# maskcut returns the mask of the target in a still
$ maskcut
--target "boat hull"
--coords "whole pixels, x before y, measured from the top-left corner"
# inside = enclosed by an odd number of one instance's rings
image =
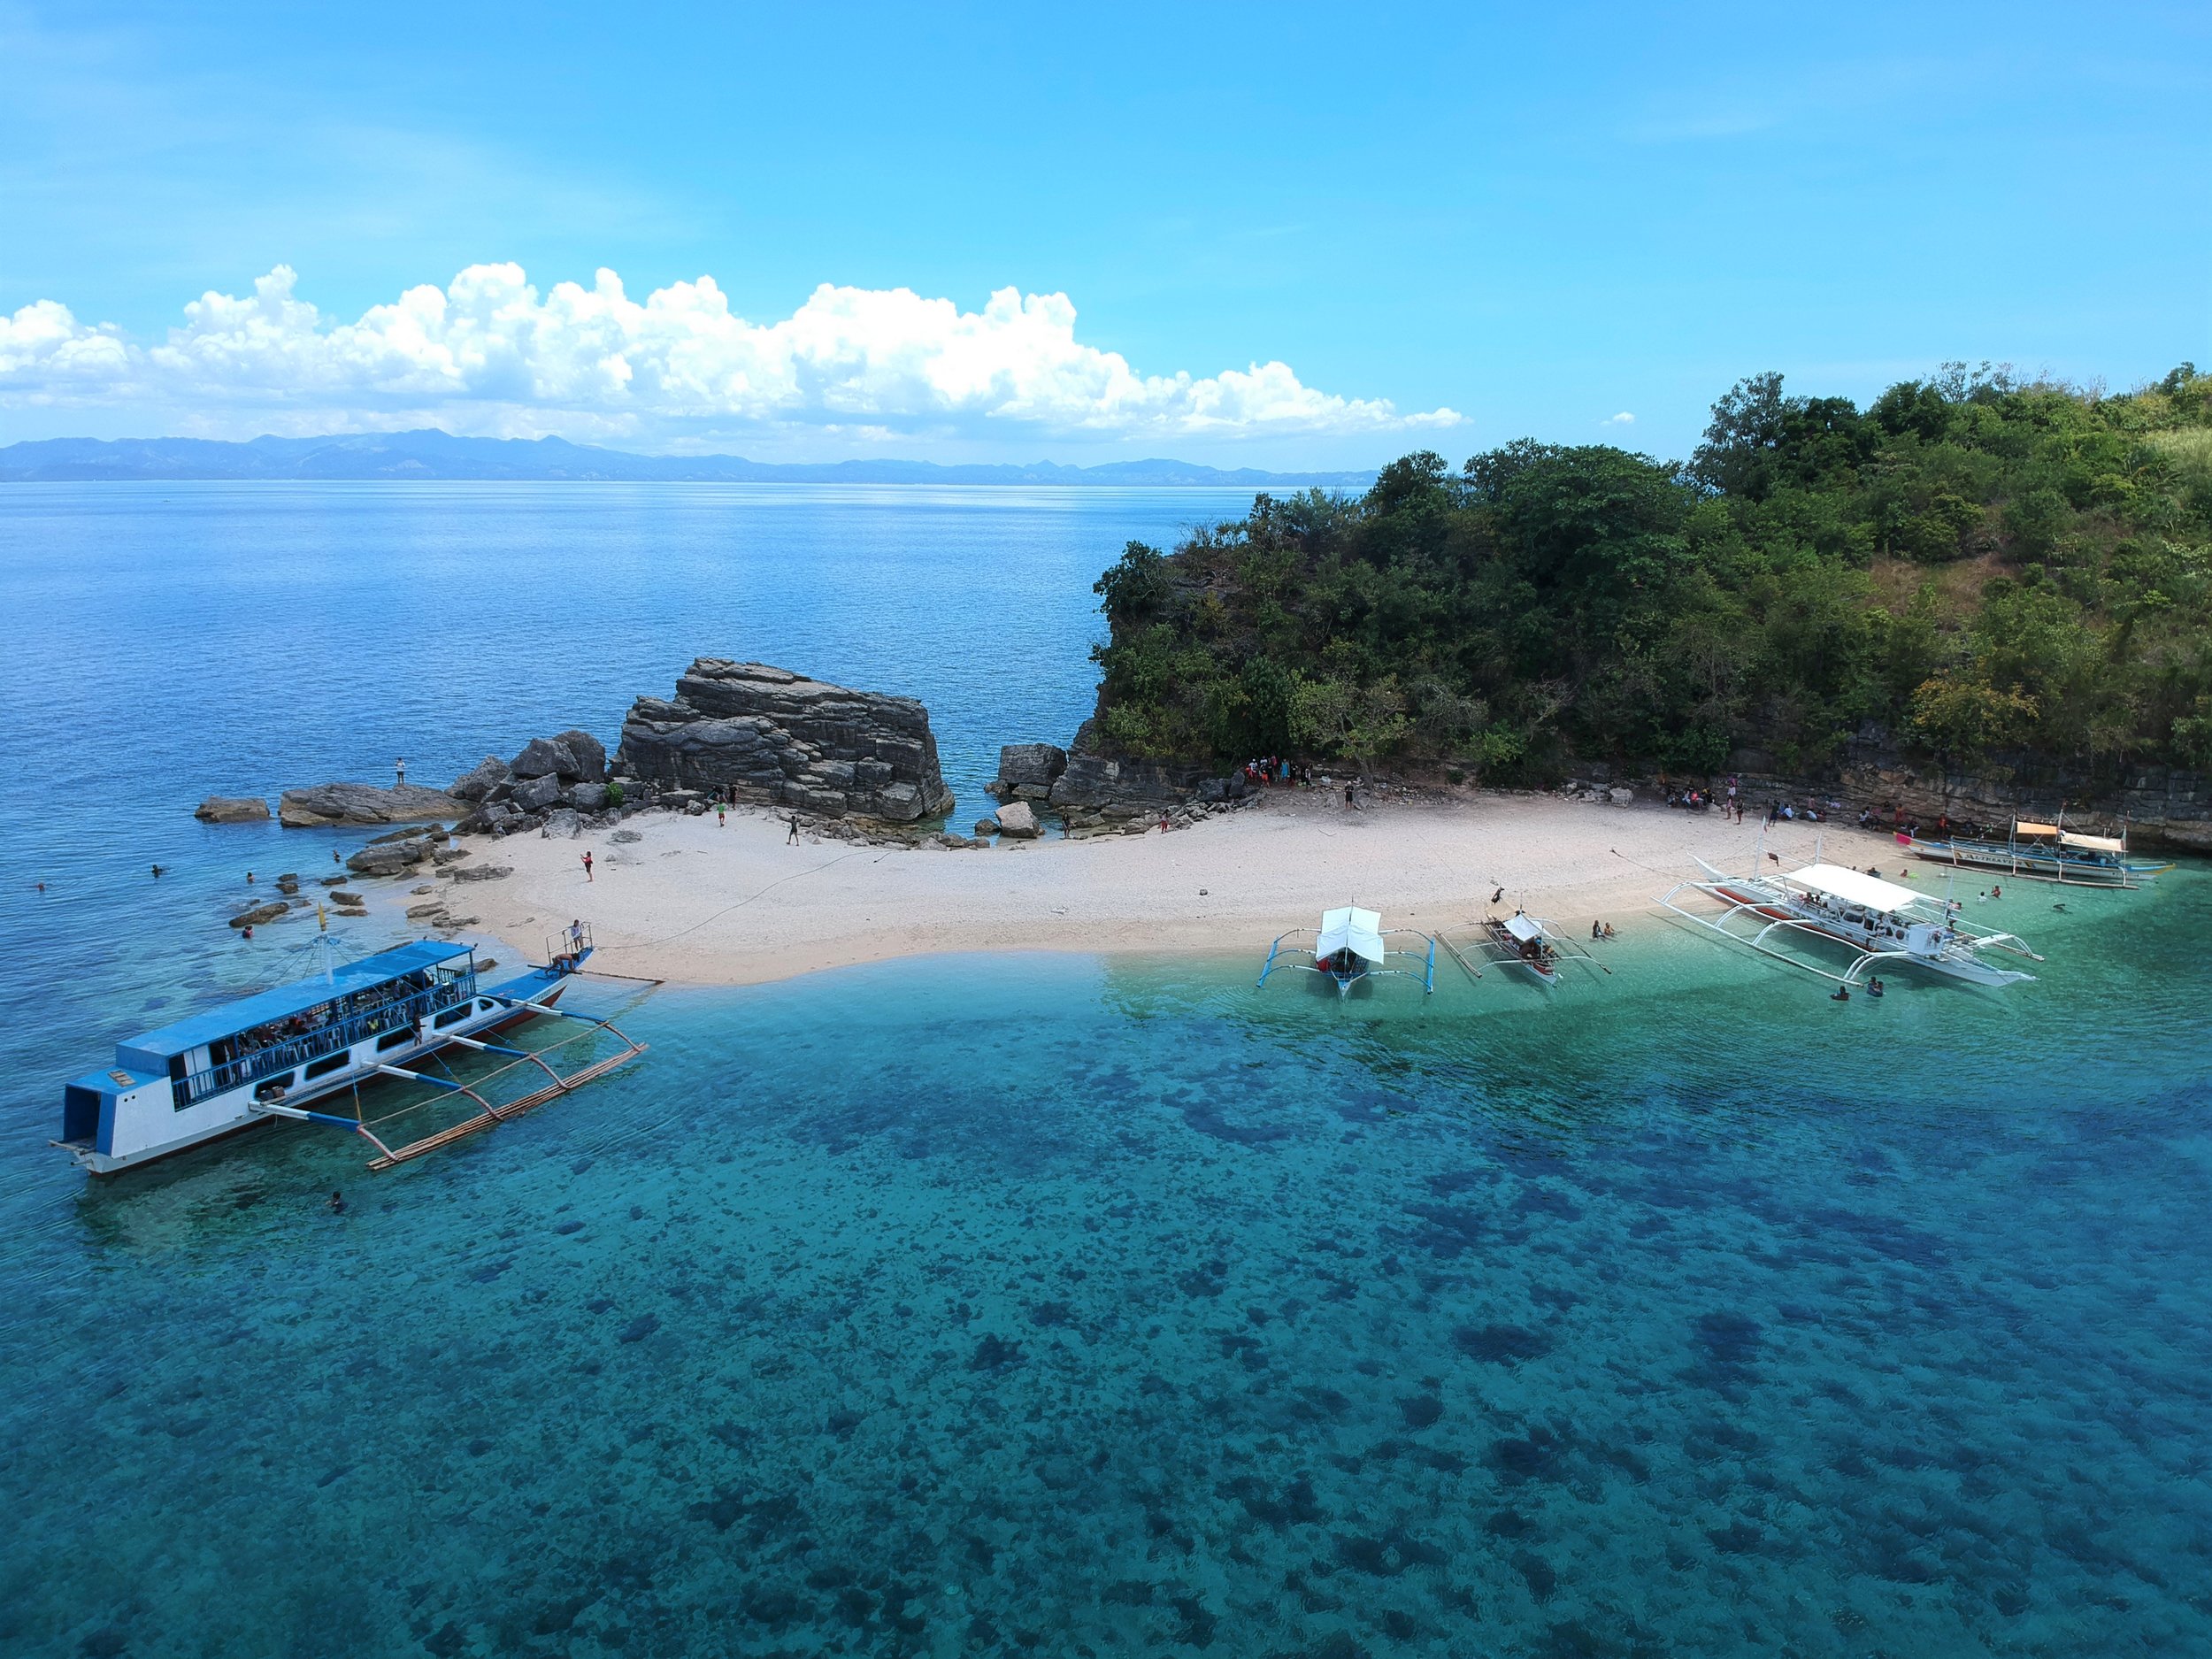
[[[380,1078],[380,1065],[402,1066],[453,1047],[454,1037],[482,1038],[539,1017],[534,1009],[516,1009],[508,999],[518,994],[504,985],[497,992],[478,993],[472,1000],[480,1004],[469,1017],[426,1034],[419,1042],[378,1051],[374,1039],[354,1045],[346,1064],[310,1083],[286,1090],[282,1104],[303,1109]],[[190,1127],[176,1136],[116,1153],[74,1142],[59,1142],[90,1175],[112,1176],[225,1139],[273,1120],[273,1115],[255,1109],[255,1085],[249,1084],[196,1103],[177,1116],[189,1120]],[[553,979],[542,988],[527,991],[529,1000],[551,1008],[567,988],[564,979]]]
[[[1972,869],[2012,878],[2076,885],[2120,887],[2153,879],[2174,866],[2129,862],[2101,863],[2093,859],[2067,857],[2050,852],[1956,841],[1930,841],[1914,838],[1909,847],[1917,858],[1950,866]]]
[[[1994,987],[2033,980],[2035,975],[1995,966],[1971,956],[1928,953],[1902,948],[1902,941],[1873,938],[1865,932],[1833,924],[1813,910],[1783,903],[1751,883],[1728,879],[1700,861],[1710,878],[1710,891],[1748,912],[1834,943],[1858,955],[1933,973],[1961,982]]]

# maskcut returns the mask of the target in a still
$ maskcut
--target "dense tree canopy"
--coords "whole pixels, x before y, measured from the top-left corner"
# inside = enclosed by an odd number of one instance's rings
[[[1544,776],[1581,759],[1709,772],[1747,747],[1787,770],[1818,769],[1854,734],[1878,729],[1908,749],[1962,767],[2027,757],[2108,774],[2131,760],[2212,767],[2212,379],[2185,365],[2154,386],[2112,397],[1951,365],[1932,380],[1895,385],[1863,411],[1847,399],[1793,397],[1773,373],[1743,380],[1716,404],[1704,444],[1681,466],[1605,447],[1515,442],[1452,470],[1440,456],[1417,453],[1386,466],[1365,497],[1259,497],[1247,518],[1195,535],[1171,556],[1134,542],[1097,585],[1111,634],[1101,649],[1100,730],[1109,746],[1133,756],[1231,760],[1265,752],[1371,764],[1390,758],[1432,761],[1501,778]]]

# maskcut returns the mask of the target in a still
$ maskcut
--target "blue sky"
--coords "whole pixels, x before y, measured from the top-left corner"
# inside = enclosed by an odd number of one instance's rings
[[[1713,397],[1741,374],[1778,367],[1796,388],[1865,396],[1953,357],[2124,388],[2212,349],[2212,6],[1456,7],[774,7],[0,4],[0,437],[299,431],[413,424],[793,459],[863,454],[1087,461],[1152,454],[1259,465],[1362,465],[1418,446],[1463,456],[1521,434],[1686,453]]]

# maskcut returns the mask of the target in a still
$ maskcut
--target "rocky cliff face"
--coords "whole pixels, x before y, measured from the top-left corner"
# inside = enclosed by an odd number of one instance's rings
[[[673,700],[640,697],[626,718],[614,764],[616,779],[634,779],[658,789],[733,790],[737,798],[787,807],[825,817],[871,818],[904,824],[947,812],[954,798],[942,779],[926,710],[918,700],[840,687],[766,665],[702,657],[680,679]]]

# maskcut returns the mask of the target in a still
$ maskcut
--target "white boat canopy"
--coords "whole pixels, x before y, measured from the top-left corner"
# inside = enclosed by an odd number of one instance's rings
[[[1544,936],[1541,925],[1523,913],[1517,912],[1505,922],[1506,930],[1516,939],[1525,943],[1539,941]]]
[[[2118,854],[2125,851],[2124,842],[2117,839],[2065,832],[2059,838],[2062,845],[2084,849]]]
[[[1386,956],[1381,935],[1381,918],[1378,912],[1352,906],[1324,911],[1314,955],[1323,959],[1348,949],[1369,963],[1381,964]]]
[[[1847,867],[1823,864],[1801,868],[1786,878],[1791,883],[1881,914],[1893,914],[1920,901],[1923,895],[1905,887]]]

